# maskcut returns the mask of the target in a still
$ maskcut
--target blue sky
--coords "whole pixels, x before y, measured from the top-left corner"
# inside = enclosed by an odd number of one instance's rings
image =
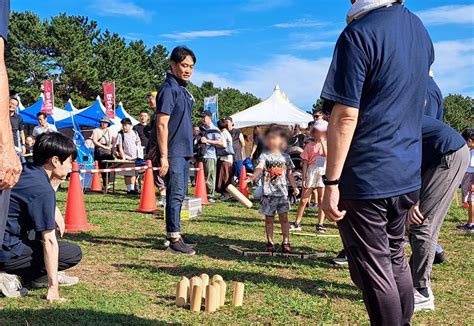
[[[306,110],[318,98],[330,61],[336,39],[345,25],[345,15],[350,6],[349,0],[190,0],[171,1],[157,0],[12,0],[12,9],[16,11],[32,11],[45,18],[65,12],[72,15],[83,15],[99,22],[100,29],[107,29],[120,34],[128,40],[143,39],[147,45],[162,44],[170,49],[177,45],[185,44],[194,50],[199,58],[193,81],[198,84],[204,80],[213,80],[217,86],[228,86],[251,92],[263,98],[270,95],[277,82],[293,103]],[[407,0],[406,6],[421,17],[428,29],[435,45],[437,59],[434,68],[435,77],[444,93],[460,93],[474,97],[474,4],[469,0],[436,0],[424,1]]]

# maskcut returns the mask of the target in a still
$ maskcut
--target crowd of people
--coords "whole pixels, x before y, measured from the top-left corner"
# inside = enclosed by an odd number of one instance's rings
[[[319,208],[315,232],[325,232],[325,218],[337,223],[344,247],[341,256],[347,259],[352,280],[361,289],[371,323],[375,325],[409,325],[414,311],[435,309],[435,300],[431,285],[432,265],[437,251],[440,229],[457,190],[461,184],[463,203],[468,210],[468,221],[458,229],[473,231],[474,171],[474,129],[468,129],[461,135],[443,122],[443,99],[430,71],[435,56],[430,36],[419,19],[406,9],[401,0],[354,0],[347,18],[348,24],[339,38],[322,92],[322,110],[314,111],[314,119],[305,131],[295,125],[292,130],[282,126],[254,126],[251,140],[234,126],[232,117],[223,117],[214,124],[211,111],[200,112],[201,125],[193,125],[192,113],[195,102],[187,87],[196,63],[196,55],[187,47],[175,47],[170,56],[170,69],[160,89],[146,97],[153,116],[146,110],[140,111],[139,124],[133,126],[129,118],[122,119],[122,130],[116,136],[110,131],[111,120],[105,116],[91,135],[95,158],[103,169],[105,161],[118,158],[140,164],[147,158],[161,168],[154,175],[166,213],[166,232],[170,253],[195,255],[195,246],[182,236],[180,221],[182,205],[193,177],[188,170],[199,162],[203,163],[209,201],[228,200],[227,185],[239,181],[244,164],[250,173],[244,179],[256,186],[255,194],[260,200],[259,213],[265,217],[266,251],[291,253],[290,232],[301,230],[304,213],[313,198]],[[7,296],[18,296],[26,294],[20,280],[48,289],[47,300],[60,300],[59,285],[74,285],[80,280],[65,274],[65,270],[79,263],[82,257],[81,250],[77,245],[57,240],[64,231],[64,221],[56,205],[55,192],[60,182],[65,179],[77,154],[74,143],[47,122],[47,116],[40,112],[32,135],[25,135],[21,118],[17,115],[18,99],[8,97],[8,81],[3,60],[0,65],[0,232],[3,243],[0,252],[0,290]],[[8,1],[2,1],[0,13],[0,60],[7,40]],[[124,175],[128,194],[137,194],[136,173]],[[275,214],[279,217],[282,234],[281,248],[275,244],[273,233]],[[290,201],[301,193],[294,223],[289,222]],[[408,261],[404,248],[407,233],[413,256]],[[21,169],[20,158],[28,163]]]

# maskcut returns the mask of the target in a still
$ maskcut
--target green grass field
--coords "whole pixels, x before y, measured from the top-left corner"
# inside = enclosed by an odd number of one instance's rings
[[[259,257],[243,257],[229,250],[228,245],[258,250],[264,245],[264,232],[262,220],[255,209],[245,210],[236,203],[221,203],[205,207],[203,217],[182,223],[182,229],[188,236],[199,243],[197,255],[191,257],[175,256],[163,251],[164,223],[161,215],[147,215],[130,212],[138,206],[138,197],[128,197],[120,193],[115,195],[85,195],[89,223],[102,227],[97,231],[67,236],[65,238],[82,246],[84,257],[83,262],[69,273],[81,277],[81,285],[62,289],[62,295],[68,299],[67,303],[49,305],[44,299],[45,290],[33,290],[27,297],[16,299],[0,298],[0,325],[141,324],[145,325],[166,324],[205,325],[212,324],[367,324],[368,320],[360,293],[350,280],[348,270],[335,267],[329,261],[341,248],[340,238],[327,238],[294,236],[291,240],[295,251],[325,253],[327,258],[311,260]],[[465,221],[466,210],[452,208],[445,222],[440,240],[450,258],[449,262],[434,267],[433,276],[437,311],[417,314],[414,318],[414,324],[438,325],[443,324],[463,325],[472,324],[474,307],[472,297],[473,271],[473,239],[471,234],[456,231],[453,227]],[[175,284],[181,276],[193,277],[202,273],[221,274],[227,282],[238,281],[245,282],[246,290],[243,308],[233,308],[228,304],[214,314],[196,313],[174,306]],[[315,224],[315,210],[308,210],[305,224]],[[66,191],[59,191],[58,198],[60,208],[64,211]],[[328,234],[337,234],[337,230],[332,224]]]

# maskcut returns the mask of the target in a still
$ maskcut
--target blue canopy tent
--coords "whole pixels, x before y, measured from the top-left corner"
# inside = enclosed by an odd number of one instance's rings
[[[87,126],[88,127],[99,127],[100,123],[98,122],[105,116],[106,116],[105,112],[105,108],[101,102],[100,96],[98,96],[95,102],[89,107],[82,110],[78,113],[74,115],[74,119],[78,126],[83,127]],[[114,121],[112,120],[110,125],[114,125]]]
[[[132,125],[137,125],[139,122],[134,118],[126,112],[123,106],[122,102],[121,101],[117,107],[116,106],[115,114],[116,118],[120,119],[121,120],[125,118],[129,118],[132,122]]]
[[[74,107],[74,106],[71,99],[69,99],[64,108],[64,110],[70,112],[74,112],[78,110]]]
[[[43,104],[44,98],[43,100],[43,95],[41,95],[38,101],[31,106],[26,108],[25,109],[20,111],[19,114],[22,117],[24,124],[38,125],[37,118],[37,114],[41,111]],[[54,123],[52,116],[48,116],[47,121],[52,124]]]

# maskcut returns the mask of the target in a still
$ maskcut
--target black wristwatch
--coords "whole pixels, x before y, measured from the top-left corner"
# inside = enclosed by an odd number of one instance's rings
[[[322,179],[325,186],[327,186],[338,185],[340,181],[340,179],[333,180],[329,180],[325,174],[323,177],[322,175]]]

